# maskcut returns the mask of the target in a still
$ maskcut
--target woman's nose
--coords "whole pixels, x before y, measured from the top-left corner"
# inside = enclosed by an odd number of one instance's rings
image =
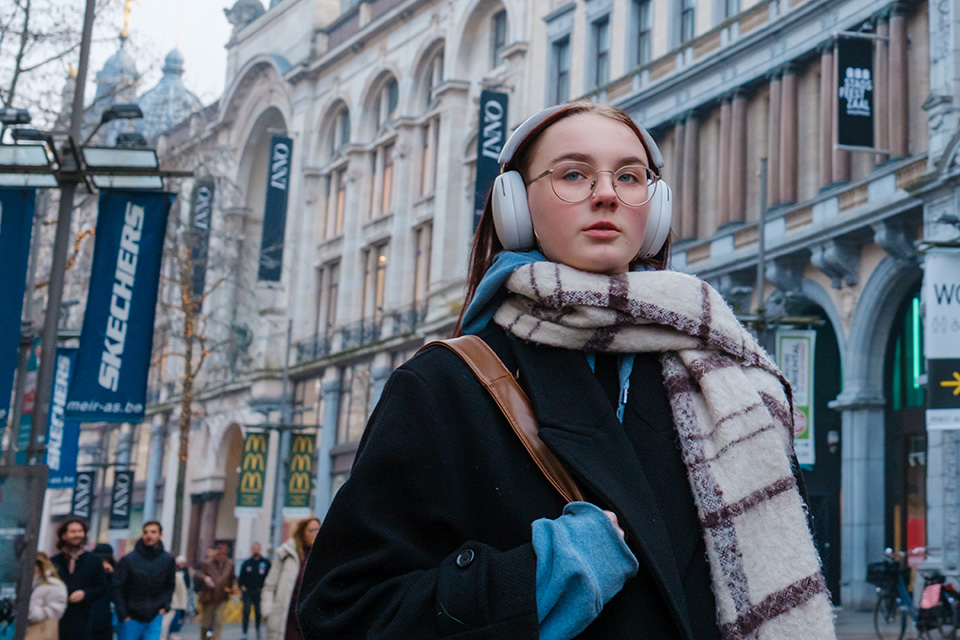
[[[612,173],[608,172],[598,173],[597,181],[592,200],[593,206],[598,209],[602,208],[617,209],[619,202],[614,186],[614,177]]]

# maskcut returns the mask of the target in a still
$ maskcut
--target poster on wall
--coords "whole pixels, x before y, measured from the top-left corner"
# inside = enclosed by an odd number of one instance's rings
[[[794,408],[795,432],[795,450],[799,464],[810,466],[815,465],[814,410],[814,362],[816,330],[779,330],[777,334],[776,345],[777,363],[784,375],[790,383],[793,390]]]
[[[874,144],[874,96],[873,73],[873,43],[871,39],[856,37],[840,37],[837,42],[838,65],[837,70],[837,107],[838,145],[873,148]]]
[[[244,439],[243,451],[238,482],[235,516],[256,516],[261,514],[263,502],[268,450],[268,433],[248,433]]]
[[[932,250],[925,256],[923,281],[924,319],[924,349],[927,360],[927,397],[926,426],[928,430],[951,430],[960,429],[960,277],[960,253],[948,250]]]

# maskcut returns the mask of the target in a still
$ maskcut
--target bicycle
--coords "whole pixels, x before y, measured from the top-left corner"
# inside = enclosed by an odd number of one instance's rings
[[[944,576],[934,571],[924,576],[924,587],[919,607],[915,604],[909,588],[909,569],[902,560],[904,553],[900,554],[899,561],[889,547],[885,552],[886,560],[868,565],[867,582],[875,585],[878,596],[873,615],[875,632],[881,640],[893,639],[902,640],[907,637],[908,617],[912,620],[917,639],[928,640],[952,640],[957,637],[959,597],[952,585],[947,584]]]

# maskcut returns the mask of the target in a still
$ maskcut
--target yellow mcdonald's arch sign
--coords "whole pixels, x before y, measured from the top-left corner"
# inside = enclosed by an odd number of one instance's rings
[[[310,489],[310,477],[308,473],[304,473],[295,473],[291,474],[288,487],[288,491],[291,493],[309,493]]]
[[[304,435],[298,435],[293,438],[291,446],[291,453],[296,454],[303,453],[312,454],[314,446],[313,437]]]
[[[310,472],[312,469],[312,458],[307,455],[296,455],[291,458],[290,465],[290,470],[291,474],[299,472]]]
[[[265,471],[265,459],[264,455],[257,453],[258,454],[245,455],[242,462],[242,471],[260,472]]]
[[[266,434],[258,433],[251,433],[245,438],[244,449],[245,453],[249,452],[262,453],[266,454],[267,448],[267,441]]]
[[[241,478],[240,487],[242,492],[261,492],[263,489],[263,476],[258,473],[245,473]]]

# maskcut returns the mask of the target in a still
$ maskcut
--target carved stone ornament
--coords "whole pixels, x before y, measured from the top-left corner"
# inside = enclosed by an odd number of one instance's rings
[[[858,283],[860,255],[860,244],[854,241],[830,240],[812,248],[811,263],[830,278],[833,288],[840,289],[844,284],[853,287]]]
[[[874,241],[889,255],[898,261],[905,264],[916,264],[918,260],[918,254],[913,244],[907,237],[904,226],[896,222],[884,221],[873,225],[874,233]]]
[[[257,19],[266,12],[260,0],[239,0],[229,9],[223,9],[227,19],[233,26],[233,34],[235,34],[240,30]]]
[[[775,285],[777,289],[785,293],[796,293],[800,291],[801,284],[803,277],[803,272],[809,260],[800,255],[792,255],[776,259],[766,264],[765,272],[766,279]]]

